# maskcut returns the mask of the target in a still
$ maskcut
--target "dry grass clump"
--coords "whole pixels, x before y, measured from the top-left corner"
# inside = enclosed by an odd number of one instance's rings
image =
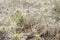
[[[6,7],[10,8],[8,9],[9,11],[4,10],[6,11],[4,11],[5,13],[8,12],[8,14],[3,16],[0,20],[0,23],[2,23],[0,27],[0,40],[60,40],[60,4],[59,6],[60,2],[59,0],[45,0],[41,1],[43,0],[37,0],[39,1],[35,0],[33,4],[32,0],[31,1],[27,0],[22,0],[24,1],[19,0],[21,1],[17,0],[13,0],[12,2],[11,0],[12,4],[10,2],[7,4],[8,3],[4,4],[8,6]],[[2,25],[3,23],[4,25],[5,26]],[[17,2],[17,7],[16,5]],[[9,26],[8,24],[9,22]],[[20,4],[22,5],[19,5]],[[20,9],[17,9],[18,8]]]

